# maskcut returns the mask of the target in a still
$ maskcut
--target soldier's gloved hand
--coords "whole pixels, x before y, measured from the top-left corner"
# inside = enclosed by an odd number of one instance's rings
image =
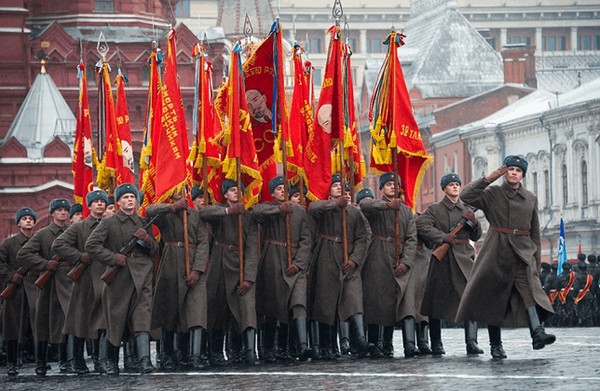
[[[145,242],[149,242],[150,238],[149,234],[142,228],[138,228],[133,234],[133,236]]]
[[[14,273],[11,278],[10,282],[16,285],[21,285],[23,280],[23,276],[22,275],[18,273]]]
[[[455,243],[455,234],[454,234],[449,233],[445,235],[443,239],[443,242],[452,245]]]
[[[85,252],[82,252],[80,256],[79,261],[85,264],[89,264],[91,258],[89,254]]]
[[[116,265],[121,266],[125,266],[126,262],[127,262],[127,258],[125,255],[118,253],[117,253],[116,257],[117,257],[116,261]]]
[[[231,206],[227,208],[226,209],[226,213],[229,215],[237,215],[241,214],[245,212],[245,208],[243,204],[241,203],[236,203]]]
[[[288,214],[291,213],[292,205],[292,203],[288,201],[289,202],[284,202],[279,205],[279,211],[282,213]]]
[[[463,217],[466,219],[474,226],[476,225],[478,221],[476,217],[474,212],[470,210],[466,210],[463,214]]]
[[[191,271],[189,275],[186,279],[186,285],[189,287],[195,286],[199,281],[200,279],[200,272],[199,272],[195,270]]]
[[[350,260],[348,260],[348,262],[342,266],[342,270],[344,275],[348,275],[349,274],[355,269],[357,265],[354,261]]]
[[[390,209],[398,210],[401,208],[402,202],[401,203],[400,199],[395,199],[395,198],[391,200],[387,202],[386,201],[386,206]]]
[[[349,202],[347,198],[343,196],[340,196],[336,201],[337,206],[340,208],[345,208],[348,204]]]
[[[409,270],[409,266],[401,262],[399,262],[396,267],[394,272],[395,276],[395,277],[399,278],[403,275],[407,273]]]
[[[300,268],[296,265],[292,263],[291,265],[287,267],[286,272],[285,272],[287,276],[291,277],[298,273],[300,270]]]
[[[45,270],[52,271],[56,271],[58,268],[58,262],[54,260],[49,260],[51,261],[48,261],[45,267]]]
[[[246,294],[252,287],[253,286],[253,282],[247,281],[246,280],[239,284],[237,291],[238,295],[242,296]]]
[[[186,210],[188,207],[188,202],[186,198],[182,198],[172,204],[171,205],[171,209],[173,213],[178,213],[179,211]]]
[[[508,167],[505,165],[501,166],[490,173],[484,178],[487,182],[491,183],[495,181],[503,175],[508,171]]]

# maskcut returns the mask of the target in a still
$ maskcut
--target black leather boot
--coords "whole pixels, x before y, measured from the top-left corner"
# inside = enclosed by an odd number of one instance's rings
[[[155,368],[152,364],[150,358],[150,338],[148,332],[140,332],[136,337],[136,342],[139,359],[139,366],[140,374],[144,374],[154,372]]]
[[[176,370],[174,352],[174,340],[175,334],[173,331],[169,331],[163,330],[161,340],[161,361],[159,367],[160,371],[171,372]]]
[[[527,308],[527,312],[529,320],[530,332],[532,339],[533,350],[543,349],[547,345],[554,343],[556,339],[555,335],[549,334],[546,333],[539,319],[536,306],[532,306]]]
[[[362,313],[353,315],[350,319],[352,327],[355,334],[355,345],[358,350],[358,358],[364,357],[368,354],[370,345],[366,340],[365,336],[364,325],[364,318]]]
[[[340,351],[340,355],[346,355],[350,354],[350,324],[345,321],[339,321],[338,324],[339,331]]]
[[[109,340],[105,338],[106,352],[106,374],[113,376],[119,375],[119,368],[118,364],[119,360],[119,354],[120,346],[116,346],[112,345]]]
[[[276,342],[277,334],[277,324],[275,319],[269,318],[263,325],[262,339],[263,343],[263,351],[262,358],[266,364],[273,364],[277,362],[275,351]]]
[[[279,322],[276,335],[277,339],[277,343],[276,356],[277,360],[282,361],[289,361],[293,359],[289,351],[289,325],[284,323]]]
[[[429,327],[427,322],[421,321],[416,325],[417,345],[420,355],[426,355],[433,354],[429,346]]]
[[[298,339],[299,355],[298,357],[299,361],[306,361],[312,357],[313,353],[312,349],[308,345],[308,339],[306,321],[306,317],[301,316],[294,319]]]
[[[99,338],[97,340],[97,344],[98,345],[94,344],[94,348],[96,351],[97,359],[94,363],[94,370],[101,374],[106,374],[107,370],[107,347],[106,330],[100,330],[99,334]]]
[[[312,355],[312,360],[318,360],[322,359],[321,351],[320,338],[320,332],[319,323],[314,320],[310,320],[309,323],[310,331],[311,345],[313,354]]]
[[[135,373],[139,371],[138,366],[138,358],[136,352],[135,343],[130,339],[123,342],[123,347],[124,351],[123,355],[124,361],[124,373]]]
[[[467,355],[473,356],[485,353],[478,345],[477,340],[477,322],[473,321],[465,321],[464,323],[465,339]]]
[[[488,330],[491,350],[491,354],[494,359],[503,359],[508,358],[503,348],[502,344],[501,335],[501,331],[500,327],[496,326],[488,325]]]
[[[367,327],[367,340],[369,344],[369,354],[370,358],[375,359],[379,359],[384,357],[383,350],[384,328],[385,327],[373,324],[369,324]]]
[[[256,331],[253,327],[249,327],[245,329],[243,334],[244,343],[244,356],[246,365],[251,366],[256,366],[261,365],[256,355],[255,348],[256,341],[255,340],[256,335]]]
[[[205,333],[203,327],[195,327],[190,330],[190,355],[191,359],[190,361],[190,365],[193,370],[202,370],[208,367],[208,362],[203,358],[202,353],[203,339]]]
[[[411,316],[407,316],[402,321],[402,332],[403,340],[404,354],[405,358],[411,358],[417,356],[419,353],[415,343],[415,338],[416,334],[415,329],[415,319]]]
[[[392,326],[385,326],[383,332],[383,355],[388,358],[393,358],[394,356],[393,335],[394,331],[394,327]]]
[[[441,338],[441,320],[439,319],[430,318],[429,321],[430,335],[432,355],[437,358],[438,358],[445,354]]]
[[[67,343],[65,342],[63,343],[59,343],[58,345],[59,361],[59,369],[60,373],[68,373],[67,354]]]
[[[36,356],[36,366],[35,371],[36,375],[41,376],[45,376],[47,371],[47,363],[48,341],[37,341],[36,344],[35,354]]]
[[[85,340],[77,337],[73,335],[68,335],[67,340],[67,366],[68,372],[78,374],[85,374],[89,373],[89,369],[88,369],[83,356],[84,352],[85,344]]]
[[[221,330],[214,330],[209,333],[209,352],[210,350],[209,359],[210,366],[221,367],[228,365],[226,360],[223,352],[224,346],[224,332]]]
[[[18,341],[16,340],[5,340],[7,355],[7,372],[8,376],[14,376],[18,375]]]

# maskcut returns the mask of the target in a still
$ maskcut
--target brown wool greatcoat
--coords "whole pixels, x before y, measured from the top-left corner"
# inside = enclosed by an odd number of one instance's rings
[[[288,266],[286,240],[286,216],[279,211],[279,201],[261,203],[253,208],[252,213],[261,227],[263,246],[261,261],[259,265],[256,286],[257,313],[266,316],[276,319],[285,324],[289,322],[290,310],[297,305],[306,308],[306,292],[307,286],[306,273],[312,248],[312,239],[305,209],[297,205],[292,205],[292,210],[290,216],[290,229],[292,262],[301,270],[293,276],[287,276],[285,272]]]
[[[538,312],[542,321],[551,317],[553,313],[552,307],[540,284],[539,273],[541,263],[540,230],[536,196],[521,186],[516,191],[505,183],[499,186],[489,186],[488,182],[482,178],[472,182],[462,190],[461,197],[464,202],[482,210],[491,226],[529,231],[529,236],[520,236],[492,231],[488,231],[466,287],[458,312],[458,320],[477,320],[491,325],[511,327],[524,327],[528,325],[527,312],[523,301],[514,287],[514,279],[518,262],[524,262],[527,266],[527,279],[534,299],[538,307]]]
[[[163,248],[158,274],[156,278],[152,307],[152,329],[161,328],[168,331],[186,332],[189,328],[196,327],[207,328],[206,272],[209,254],[208,235],[205,224],[196,210],[190,208],[186,210],[187,215],[190,270],[200,272],[200,281],[194,287],[188,287],[185,281],[186,273],[183,222],[182,212],[175,214],[171,212],[171,204],[158,204],[147,207],[146,214],[149,219],[159,213],[159,217],[155,221],[155,225],[159,228],[162,242],[166,244],[181,243],[176,246],[167,244]]]
[[[373,236],[365,264],[362,270],[363,288],[363,297],[365,320],[368,324],[374,324],[384,326],[392,326],[407,316],[415,316],[417,309],[412,301],[403,301],[410,280],[415,259],[415,253],[417,240],[415,222],[412,211],[408,206],[404,205],[398,210],[399,224],[399,261],[409,267],[409,271],[397,279],[394,274],[397,263],[395,251],[395,210],[389,209],[386,204],[387,198],[382,200],[366,199],[361,202],[360,209],[368,220]]]
[[[72,284],[72,292],[67,309],[63,333],[75,336],[79,338],[84,338],[98,339],[98,330],[106,328],[102,306],[101,291],[97,292],[94,286],[94,282],[98,285],[103,284],[98,274],[94,275],[94,270],[90,265],[83,272],[80,279]],[[90,234],[99,225],[99,220],[89,216],[86,220],[72,224],[67,230],[56,239],[52,245],[52,253],[58,254],[62,260],[68,262],[71,267],[75,266],[77,262],[85,251],[85,243]]]
[[[432,318],[454,321],[457,313],[458,307],[466,285],[468,277],[473,266],[474,250],[470,243],[458,244],[452,245],[441,262],[432,256],[429,267],[424,295],[421,306],[421,313]],[[462,218],[467,208],[460,199],[455,205],[447,196],[439,202],[430,205],[424,213],[417,218],[416,224],[419,236],[430,248],[434,248],[443,243],[443,238]],[[472,230],[466,226],[455,235],[457,240],[465,240],[477,241],[481,236],[481,228],[479,222]]]
[[[204,207],[200,212],[201,218],[211,224],[213,236],[215,242],[211,251],[210,264],[208,268],[207,283],[208,307],[208,331],[224,330],[231,315],[235,318],[235,330],[240,333],[249,327],[257,328],[255,297],[256,284],[243,296],[238,295],[237,290],[239,282],[238,223],[238,215],[226,215],[227,205],[221,204]],[[258,249],[257,226],[251,213],[245,212],[243,216],[243,230],[242,234],[244,246],[244,281],[256,282],[258,262]]]
[[[128,256],[126,265],[121,267],[113,283],[103,287],[102,302],[107,328],[107,339],[113,345],[118,346],[125,335],[126,329],[131,334],[150,331],[152,292],[152,281],[154,265],[154,255],[159,249],[158,244],[152,239],[144,250],[138,244]],[[108,266],[115,266],[117,258],[117,253],[132,237],[134,232],[139,228],[143,228],[146,223],[147,219],[136,214],[129,216],[120,210],[114,215],[103,219],[86,241],[85,248],[92,258],[92,264],[98,262]],[[152,230],[150,226],[146,231],[153,238]]]
[[[359,209],[351,205],[346,206],[347,218],[348,259],[354,261],[357,266],[351,273],[345,276],[342,271],[343,260],[342,225],[342,212],[334,200],[316,201],[311,203],[308,210],[314,219],[317,227],[317,243],[310,268],[310,289],[308,302],[311,313],[311,319],[333,326],[337,315],[340,320],[345,320],[356,314],[363,313],[361,270],[365,262],[371,233]],[[335,241],[324,238],[324,235],[333,238],[339,238]]]
[[[7,300],[3,300],[3,305],[1,306],[2,334],[7,341],[18,340],[23,340],[27,333],[29,317],[25,310],[26,302],[24,284],[24,283],[16,287],[11,298]],[[0,289],[4,289],[10,281],[13,275],[19,268],[17,261],[17,253],[28,240],[29,238],[20,232],[19,233],[4,240],[0,245]]]
[[[36,303],[36,318],[34,322],[34,336],[37,341],[47,341],[51,343],[64,343],[63,333],[64,321],[71,293],[72,282],[67,276],[69,269],[68,263],[61,260],[57,270],[44,289],[40,290]],[[48,262],[55,254],[51,252],[51,246],[54,241],[67,227],[62,228],[51,222],[47,227],[43,228],[33,235],[31,239],[22,247],[17,256],[19,263],[28,265],[32,272],[43,273]]]

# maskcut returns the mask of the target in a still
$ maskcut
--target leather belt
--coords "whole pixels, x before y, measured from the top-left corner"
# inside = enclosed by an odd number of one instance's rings
[[[339,237],[332,236],[324,234],[320,234],[321,238],[332,241],[336,243],[343,243],[343,238]],[[348,239],[347,243],[350,244],[353,242],[349,240]]]
[[[236,246],[220,242],[216,240],[214,241],[214,245],[215,245],[229,251],[238,251],[238,247]]]
[[[287,247],[287,242],[283,241],[280,241],[272,239],[265,239],[266,242],[275,245],[280,246]],[[296,248],[298,247],[298,242],[291,242],[289,247]]]
[[[165,242],[164,245],[168,247],[175,247],[180,248],[185,247],[185,243],[183,242]],[[197,246],[197,245],[192,243],[188,243],[189,248],[196,248]]]
[[[493,231],[507,234],[511,234],[517,236],[528,236],[530,235],[530,231],[515,229],[511,229],[498,227],[490,225],[490,230]]]
[[[394,242],[395,238],[390,236],[375,235],[374,238],[375,239],[382,241],[389,242]]]
[[[129,253],[129,257],[137,258],[142,257],[146,257],[147,255],[145,253],[136,251],[131,251],[133,252]]]

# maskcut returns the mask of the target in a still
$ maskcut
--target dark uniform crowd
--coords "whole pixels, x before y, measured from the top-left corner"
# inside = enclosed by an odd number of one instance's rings
[[[501,327],[530,327],[533,349],[540,349],[556,340],[542,326],[556,312],[562,320],[580,319],[580,324],[597,324],[598,305],[593,296],[598,284],[595,258],[579,264],[576,273],[553,278],[541,264],[537,198],[521,186],[528,162],[515,156],[508,156],[502,167],[462,188],[461,178],[453,172],[440,180],[445,197],[417,216],[404,204],[398,175],[386,173],[378,179],[383,198],[375,199],[372,189],[360,189],[351,205],[346,185],[337,173],[332,176],[329,199],[301,206],[299,188],[286,188],[281,175],[268,181],[273,201],[260,203],[247,211],[240,201],[237,182],[225,179],[221,187],[224,203],[211,205],[197,185],[190,191],[194,207],[180,193],[171,197],[170,202],[149,206],[142,217],[138,212],[140,192],[130,183],[116,187],[113,199],[100,189],[90,192],[85,200],[90,215],[83,221],[81,205],[71,205],[67,199],[54,199],[49,206],[51,223],[33,234],[37,214],[30,208],[18,209],[15,220],[20,232],[0,243],[0,277],[2,284],[2,335],[9,375],[17,375],[19,366],[28,360],[35,361],[35,373],[43,377],[50,367],[49,361],[57,360],[60,372],[82,374],[92,371],[116,376],[120,371],[146,373],[156,370],[198,370],[229,365],[262,365],[281,361],[334,360],[342,356],[374,359],[394,356],[393,333],[401,329],[404,358],[430,354],[437,358],[445,354],[442,338],[442,321],[464,324],[466,355],[484,354],[477,339],[478,323],[487,325],[492,358],[507,358],[501,339]],[[474,208],[481,210],[491,224],[476,262],[472,243],[483,235]],[[589,280],[585,273],[594,273],[589,293],[579,297]],[[156,364],[151,361],[151,341],[156,341]],[[503,175],[505,181],[499,186],[488,186]],[[551,302],[552,292],[558,292],[558,300]],[[86,354],[91,356],[92,368],[88,368]]]

